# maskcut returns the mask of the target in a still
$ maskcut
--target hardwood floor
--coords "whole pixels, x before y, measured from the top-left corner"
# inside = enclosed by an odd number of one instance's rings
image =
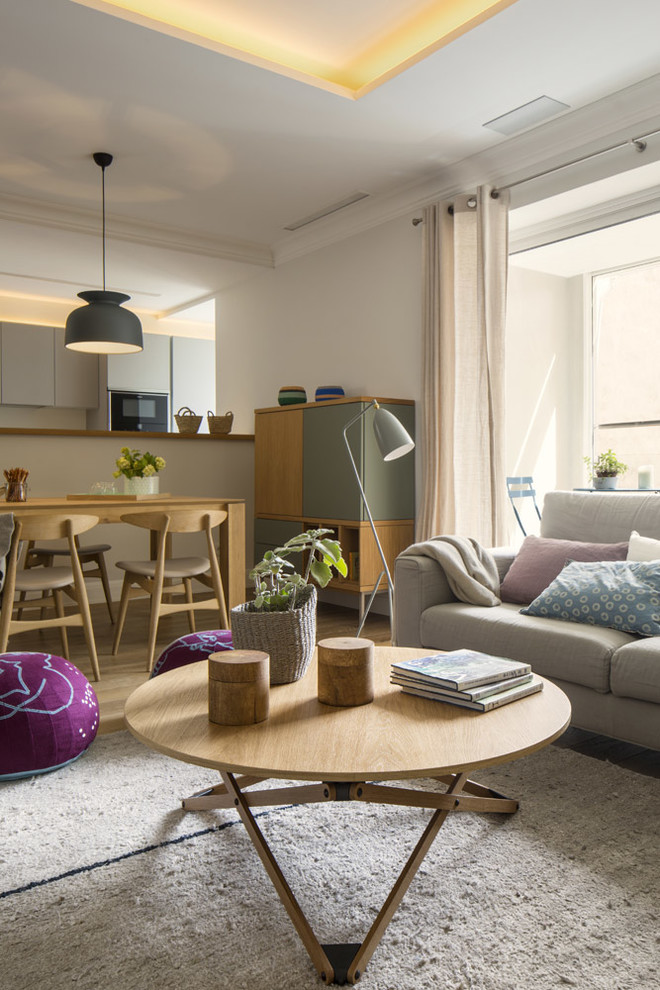
[[[145,652],[148,624],[148,605],[146,600],[131,602],[118,657],[110,655],[114,630],[103,604],[91,605],[102,681],[92,683],[100,705],[100,734],[123,729],[123,706],[128,695],[149,676],[145,668]],[[571,727],[555,744],[599,759],[608,761],[647,776],[660,778],[660,752],[646,749]],[[317,639],[346,635],[355,636],[357,627],[357,611],[320,602],[317,615]],[[40,633],[26,632],[12,637],[9,646],[10,651],[36,650],[61,654],[59,637],[55,629]],[[188,631],[186,619],[180,614],[161,618],[156,656],[173,640]],[[389,618],[371,613],[361,634],[379,645],[390,645]],[[90,678],[91,667],[81,630],[70,629],[69,638],[71,660]],[[213,613],[198,612],[196,617],[198,630],[217,628],[217,616]]]

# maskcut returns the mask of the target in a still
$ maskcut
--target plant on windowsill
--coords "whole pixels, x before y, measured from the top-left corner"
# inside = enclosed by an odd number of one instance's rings
[[[611,449],[602,453],[593,461],[586,455],[584,461],[590,472],[590,478],[595,489],[600,490],[611,490],[617,488],[618,476],[623,474],[628,470],[628,466],[619,460]]]
[[[123,478],[123,490],[125,494],[157,494],[159,489],[157,473],[166,467],[166,461],[162,457],[146,452],[142,454],[139,450],[122,447],[121,455],[116,461],[117,470],[113,474],[114,478]]]
[[[301,678],[309,667],[316,640],[316,588],[313,582],[323,589],[333,577],[333,570],[345,577],[347,569],[339,543],[327,537],[333,530],[311,529],[292,538],[282,546],[266,552],[263,559],[249,572],[255,586],[255,600],[232,608],[232,635],[234,648],[265,651],[270,657],[270,684],[290,683]],[[298,573],[290,557],[298,553],[307,555],[303,573]]]

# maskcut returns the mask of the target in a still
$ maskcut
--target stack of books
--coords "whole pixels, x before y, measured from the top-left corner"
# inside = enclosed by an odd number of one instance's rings
[[[401,686],[404,692],[480,711],[488,711],[542,690],[543,681],[532,673],[531,666],[526,663],[465,649],[452,652],[435,654],[420,658],[394,662],[391,666],[391,682]]]

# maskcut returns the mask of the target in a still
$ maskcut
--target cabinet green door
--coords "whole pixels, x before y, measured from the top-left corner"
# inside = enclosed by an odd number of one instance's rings
[[[409,519],[415,516],[414,464],[414,450],[398,459],[386,462],[382,457],[374,436],[372,425],[373,411],[369,411],[363,419],[363,468],[362,481],[373,518],[383,520]],[[381,407],[396,416],[414,441],[415,427],[414,406],[382,403]],[[367,519],[366,512],[362,518]]]
[[[306,517],[358,521],[367,519],[343,437],[344,427],[369,403],[357,402],[334,405],[321,403],[316,407],[304,410],[303,431],[303,512]],[[349,428],[348,437],[356,464],[374,519],[412,518],[414,514],[414,454],[409,454],[399,460],[385,463],[382,459],[372,429],[373,412],[369,409],[364,418]],[[394,413],[414,438],[414,406],[395,404],[382,406]]]

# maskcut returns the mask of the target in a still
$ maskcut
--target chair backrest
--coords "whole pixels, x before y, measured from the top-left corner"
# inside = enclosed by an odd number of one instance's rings
[[[137,513],[129,513],[121,516],[122,521],[142,528],[161,533],[189,533],[202,532],[208,529],[214,529],[225,521],[227,517],[227,512],[223,510],[207,510],[184,509],[179,510]]]
[[[511,476],[506,478],[507,492],[517,521],[524,536],[528,535],[522,521],[516,504],[516,500],[526,498],[531,498],[533,506],[540,521],[541,514],[536,501],[536,492],[534,488],[532,476]]]
[[[56,540],[75,536],[91,529],[100,522],[97,516],[82,514],[71,515],[60,513],[37,512],[14,516],[14,533],[17,539],[25,541],[38,540]]]
[[[67,538],[76,589],[82,584],[84,589],[83,577],[75,543],[75,536],[94,527],[99,521],[98,516],[86,515],[72,515],[43,512],[15,516],[10,551],[7,557],[7,566],[3,596],[3,613],[6,609],[11,614],[14,599],[16,575],[21,544],[25,541],[29,542],[34,540],[45,541]]]

